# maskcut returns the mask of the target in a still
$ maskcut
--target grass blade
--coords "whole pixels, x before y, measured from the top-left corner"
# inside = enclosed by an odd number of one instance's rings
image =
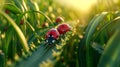
[[[52,46],[47,45],[43,44],[41,44],[37,49],[34,53],[33,51],[33,54],[25,60],[24,60],[21,62],[15,65],[15,67],[35,67],[33,66],[38,67],[41,62],[42,64],[42,61],[44,61],[48,59],[49,57],[49,59],[54,57],[52,55],[53,52],[51,51],[56,50],[56,47],[54,45]]]
[[[104,51],[102,56],[101,57],[100,61],[98,65],[98,67],[118,67],[120,59],[119,55],[120,57],[120,51],[119,50],[120,46],[120,42],[119,39],[120,41],[120,36],[119,35],[120,31],[117,30],[114,34],[110,39],[107,44],[105,51]]]
[[[90,46],[90,41],[93,35],[93,34],[95,31],[97,27],[100,23],[106,16],[108,13],[106,12],[102,12],[104,13],[99,14],[97,17],[93,18],[95,20],[91,20],[91,21],[86,30],[85,34],[85,38],[86,50],[86,57],[87,67],[93,67],[93,61],[92,58],[93,60],[93,56],[94,55],[90,54],[94,52],[90,50],[92,50],[92,48]]]
[[[85,32],[86,34],[85,33],[86,43],[88,45],[89,41],[90,41],[90,39],[92,36],[96,28],[98,25],[104,18],[109,13],[105,12],[99,15],[92,23],[92,24],[88,25],[87,29],[86,29],[86,32]],[[90,23],[91,23],[91,22]]]
[[[29,51],[29,48],[26,40],[24,35],[20,29],[15,23],[13,19],[11,19],[8,15],[1,11],[0,14],[4,16],[10,23],[13,27],[17,33],[21,41],[22,45],[24,51],[27,52]]]
[[[10,3],[6,4],[5,5],[4,7],[12,12],[16,14],[19,13],[21,13],[20,9],[16,6],[12,4],[8,4]]]

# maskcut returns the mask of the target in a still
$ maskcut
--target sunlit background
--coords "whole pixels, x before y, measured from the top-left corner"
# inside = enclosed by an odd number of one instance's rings
[[[93,7],[97,4],[97,0],[90,0],[92,1],[88,0],[57,0],[58,3],[64,7],[68,7],[67,8],[75,11],[75,13],[79,16],[75,18],[73,17],[75,21],[76,22],[71,22],[70,24],[74,25],[76,23],[77,25],[77,22],[81,24],[81,26],[86,25],[88,16],[92,10]],[[73,13],[71,13],[69,14],[72,16],[75,16],[71,14]],[[57,6],[57,5],[56,4],[56,6]]]
[[[80,16],[78,17],[81,21],[86,22],[88,22],[86,20],[90,17],[91,19],[90,15],[91,16],[95,14],[98,13],[105,11],[103,12],[108,11],[114,11],[119,10],[119,5],[120,7],[119,3],[120,1],[118,0],[56,0],[57,2],[61,4],[61,5],[70,9],[76,10],[74,11]]]
[[[72,9],[76,9],[84,13],[87,12],[91,12],[88,10],[95,10],[91,8],[96,5],[97,6],[101,5],[99,3],[103,4],[107,7],[111,7],[109,6],[114,5],[118,3],[120,1],[118,0],[103,0],[105,1],[101,0],[60,0],[56,1],[58,2],[64,6],[66,6]]]
[[[82,12],[83,13],[89,12],[89,11],[93,5],[95,5],[97,2],[97,0],[58,0],[60,3],[61,4],[68,7],[72,9],[76,9]]]

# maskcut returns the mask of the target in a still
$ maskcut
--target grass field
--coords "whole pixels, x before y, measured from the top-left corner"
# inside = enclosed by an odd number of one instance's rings
[[[120,35],[120,0],[91,0],[93,1],[85,0],[53,0],[1,0],[0,3],[0,56],[0,67],[120,67]],[[47,34],[49,30],[55,28],[58,32],[60,35],[56,34],[55,32],[51,35]],[[67,27],[59,28],[60,24],[64,24],[63,23],[67,24],[70,30],[68,32]],[[58,30],[62,30],[64,34],[60,34],[61,32]],[[53,37],[52,35],[58,35],[58,37]],[[48,45],[49,42],[52,42],[52,44]],[[45,37],[48,36],[48,38]]]

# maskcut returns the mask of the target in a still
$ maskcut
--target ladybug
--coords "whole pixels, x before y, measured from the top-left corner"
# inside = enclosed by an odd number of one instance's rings
[[[24,24],[24,20],[22,18],[20,21],[20,25],[23,25]]]
[[[7,9],[5,9],[5,13],[8,14],[11,12]]]
[[[43,28],[48,27],[49,27],[49,26],[48,22],[44,22],[42,25]]]
[[[65,23],[61,23],[63,24],[59,24],[57,28],[57,30],[58,30],[60,34],[64,34],[69,31],[71,30],[71,29],[70,25],[69,25]]]
[[[53,28],[49,30],[46,34],[45,39],[46,37],[45,44],[51,45],[54,44],[57,39],[58,39],[60,35],[58,31],[56,30],[58,29]]]
[[[63,22],[64,22],[64,19],[61,17],[57,17],[56,19],[56,23]]]

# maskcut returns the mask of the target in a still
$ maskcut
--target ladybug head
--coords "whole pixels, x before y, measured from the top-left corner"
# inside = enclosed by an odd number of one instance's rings
[[[46,44],[51,45],[55,43],[56,41],[56,39],[51,36],[49,37],[45,40],[45,42]]]
[[[59,38],[60,34],[59,33],[56,29],[53,28],[51,29],[47,32],[45,37],[46,37],[45,43],[50,45],[55,43],[55,41]]]
[[[60,34],[64,34],[69,31],[71,30],[71,29],[70,25],[69,25],[65,23],[58,25],[57,30],[58,30]]]

